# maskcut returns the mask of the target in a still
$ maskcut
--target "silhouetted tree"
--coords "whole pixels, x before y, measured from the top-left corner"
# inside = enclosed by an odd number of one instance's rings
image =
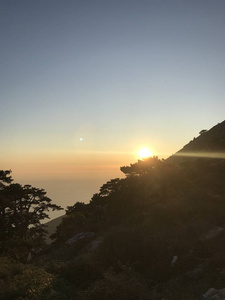
[[[0,170],[0,189],[4,188],[5,184],[3,183],[8,183],[8,184],[12,182],[14,180],[10,177],[12,176],[9,176],[11,172],[11,170],[4,170],[6,171]]]
[[[202,130],[198,133],[201,135],[205,133],[206,132],[208,131],[205,129],[203,130]]]
[[[45,232],[44,227],[41,223],[41,221],[48,217],[48,210],[58,210],[63,209],[59,206],[51,203],[51,199],[47,197],[44,189],[35,188],[30,185],[10,184],[11,180],[10,171],[0,171],[0,184],[1,182],[0,195],[0,242],[4,243],[10,240],[19,240],[31,245],[29,247],[40,246],[44,241]]]
[[[7,202],[7,207],[5,207],[4,215],[4,219],[3,221],[9,224],[8,228],[8,232],[5,232],[5,235],[14,235],[22,239],[27,239],[30,237],[31,233],[35,234],[34,228],[42,227],[41,221],[48,217],[47,213],[50,209],[54,211],[55,210],[61,210],[60,206],[51,203],[51,199],[46,196],[46,192],[42,189],[36,188],[30,185],[26,185],[22,186],[19,184],[11,184],[4,188],[4,196]]]
[[[5,237],[6,233],[9,229],[8,230],[9,225],[9,221],[7,217],[7,216],[9,213],[8,209],[10,202],[7,198],[5,194],[5,192],[6,184],[10,184],[13,181],[10,175],[11,171],[12,170],[0,170],[0,239],[2,239]]]
[[[130,166],[124,166],[119,169],[127,176],[134,175],[142,175],[148,173],[150,173],[154,168],[159,167],[162,163],[162,161],[156,156],[152,156],[154,157],[150,157],[143,160],[138,160],[138,162],[134,164],[130,164]]]

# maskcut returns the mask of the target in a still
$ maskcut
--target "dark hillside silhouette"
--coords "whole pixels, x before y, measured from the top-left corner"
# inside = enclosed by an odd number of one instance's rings
[[[222,197],[225,190],[225,120],[223,122],[216,125],[209,130],[205,130],[196,138],[195,138],[176,153],[172,156],[167,159],[167,162],[175,167],[180,171],[182,171],[182,176],[186,175],[186,179],[188,179],[192,186],[195,185],[194,190],[196,194],[197,188],[206,194],[216,195]]]
[[[221,153],[219,152],[225,153],[225,121],[222,121],[224,122],[218,124],[207,131],[208,130],[203,130],[203,133],[199,132],[202,133],[196,138],[195,138],[191,141],[175,154],[175,156],[178,155],[188,154],[193,155],[196,153],[198,154],[202,153],[205,158],[208,154],[210,158],[214,153]]]
[[[225,265],[224,253],[225,245],[225,160],[223,156],[225,149],[225,121],[207,131],[202,129],[200,135],[167,160],[161,160],[157,157],[151,157],[120,168],[127,177],[112,179],[102,185],[99,192],[93,195],[89,203],[77,202],[67,208],[65,214],[52,237],[55,241],[34,257],[31,263],[32,268],[22,265],[16,267],[19,271],[17,276],[14,269],[15,261],[11,262],[12,256],[2,252],[3,282],[9,289],[1,289],[0,296],[4,299],[16,298],[26,299],[29,288],[32,284],[24,274],[30,272],[37,282],[38,290],[33,289],[30,296],[42,299],[106,299],[166,299],[170,300],[211,299],[207,295],[219,296],[223,291],[225,279],[224,275]],[[9,185],[16,202],[22,197],[15,197],[15,189],[22,192],[30,191],[22,201],[29,201],[29,195],[42,193],[39,189],[35,190],[31,187],[23,187],[10,184],[9,173],[1,172],[1,200],[10,200],[3,197]],[[16,232],[16,228],[12,222],[9,228]],[[13,287],[8,283],[16,281],[17,287]],[[208,290],[214,286],[217,290]],[[4,276],[10,271],[10,276]],[[2,206],[7,202],[1,201]],[[42,278],[46,278],[44,284]]]

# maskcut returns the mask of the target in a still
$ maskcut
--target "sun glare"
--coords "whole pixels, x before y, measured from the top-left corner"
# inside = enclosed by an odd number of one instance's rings
[[[151,157],[152,156],[152,152],[147,148],[143,148],[139,150],[138,153],[139,157],[143,159],[146,158]]]

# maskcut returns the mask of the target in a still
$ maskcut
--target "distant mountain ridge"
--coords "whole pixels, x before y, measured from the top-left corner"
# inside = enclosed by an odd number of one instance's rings
[[[44,224],[46,226],[45,230],[46,229],[48,233],[46,237],[46,243],[49,244],[53,241],[50,238],[50,236],[54,233],[55,233],[57,227],[62,221],[63,216],[64,218],[64,215],[53,219],[49,221]]]

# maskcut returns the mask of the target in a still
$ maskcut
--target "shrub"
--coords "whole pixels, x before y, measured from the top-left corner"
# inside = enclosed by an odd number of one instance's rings
[[[118,274],[112,272],[105,274],[104,278],[97,281],[87,289],[79,293],[78,299],[83,300],[90,300],[88,299],[97,300],[115,300],[113,299],[122,300],[135,300],[137,299],[142,300],[153,299],[154,293],[139,276],[130,269],[126,268],[122,273]]]
[[[96,266],[95,266],[86,258],[79,257],[73,261],[70,261],[62,270],[60,275],[69,282],[77,289],[81,289],[85,288],[95,281],[96,280],[102,278],[102,274],[101,273]]]
[[[0,263],[1,267],[0,276],[0,299],[27,299],[35,297],[42,297],[50,288],[53,280],[53,276],[45,271],[44,269],[35,267],[30,265],[25,265],[18,263],[14,262],[8,258],[4,257],[0,257]]]

